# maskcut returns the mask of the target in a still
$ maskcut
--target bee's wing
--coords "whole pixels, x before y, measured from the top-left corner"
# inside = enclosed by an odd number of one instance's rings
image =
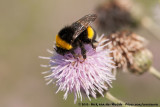
[[[91,14],[87,15],[83,17],[77,21],[72,24],[73,28],[75,28],[75,32],[73,36],[73,41],[78,37],[80,33],[81,33],[93,22],[94,22],[97,17],[97,15],[95,14]]]

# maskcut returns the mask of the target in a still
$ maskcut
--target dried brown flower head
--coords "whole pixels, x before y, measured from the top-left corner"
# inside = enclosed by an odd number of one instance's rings
[[[118,32],[111,34],[105,37],[111,41],[110,45],[109,45],[112,50],[113,50],[113,53],[111,53],[111,56],[113,56],[113,60],[115,61],[117,67],[122,69],[123,71],[127,71],[127,68],[133,65],[134,63],[134,54],[144,49],[145,49],[145,39],[142,37],[134,33],[127,31],[122,31]]]
[[[112,0],[112,1],[104,3],[96,8],[96,12],[98,15],[97,22],[96,20],[97,28],[98,28],[100,32],[107,33],[111,33],[121,29],[125,27],[135,27],[137,26],[137,22],[134,20],[129,11],[128,8],[121,3],[116,0]]]

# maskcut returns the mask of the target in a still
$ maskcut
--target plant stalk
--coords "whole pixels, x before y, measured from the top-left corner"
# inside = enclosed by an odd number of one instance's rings
[[[113,96],[111,93],[107,92],[106,94],[106,98],[111,101],[115,103],[121,103],[122,105],[122,107],[132,107],[127,105],[126,104],[126,103]],[[131,106],[134,107],[136,106]]]
[[[160,72],[153,67],[150,67],[149,72],[150,73],[156,77],[156,78],[160,79]]]

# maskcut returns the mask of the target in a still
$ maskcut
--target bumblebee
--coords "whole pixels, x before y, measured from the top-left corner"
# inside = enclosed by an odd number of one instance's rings
[[[78,47],[80,47],[81,51],[81,53],[84,59],[86,59],[86,51],[84,47],[84,44],[91,44],[94,49],[95,49],[95,46],[92,44],[97,41],[95,40],[96,36],[96,33],[94,29],[89,25],[93,22],[94,22],[97,17],[97,15],[95,14],[90,14],[88,15],[87,15],[83,17],[77,21],[72,24],[72,25],[64,27],[64,28],[59,31],[58,35],[56,35],[56,49],[55,47],[56,52],[62,55],[64,55],[66,53],[71,52],[74,57],[75,55],[74,50]]]

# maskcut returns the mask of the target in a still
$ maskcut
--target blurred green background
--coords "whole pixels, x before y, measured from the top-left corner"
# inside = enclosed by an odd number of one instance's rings
[[[41,68],[39,64],[47,64],[48,62],[44,60],[38,58],[38,56],[51,56],[46,51],[46,49],[51,49],[54,44],[53,42],[58,31],[63,27],[70,24],[85,15],[94,12],[95,7],[99,4],[103,3],[106,0],[0,0],[0,66],[0,107],[59,107],[68,106],[66,107],[78,106],[79,99],[76,105],[72,102],[74,101],[73,95],[69,95],[67,101],[63,100],[63,94],[62,92],[55,94],[57,87],[51,84],[46,86],[43,76],[45,76],[40,73],[47,70],[46,68]],[[160,81],[148,73],[140,76],[133,75],[129,73],[118,73],[116,81],[113,81],[113,88],[109,90],[113,95],[122,100],[129,103],[159,103],[160,107]],[[160,70],[160,65],[159,67],[160,59],[160,41],[144,29],[140,27],[140,29],[134,31],[141,35],[149,40],[148,48],[152,51],[154,56],[153,61],[153,66]],[[152,19],[154,18],[153,13],[154,7],[160,4],[157,0],[134,0],[135,6],[131,9],[137,11],[137,13],[142,12],[143,14],[148,16]],[[99,102],[106,103],[111,101],[104,98],[100,98],[96,100],[92,100],[92,102]],[[156,30],[152,32],[155,32],[160,38],[160,31]],[[86,97],[83,101],[85,102],[89,102]],[[160,15],[160,11],[156,14]],[[140,8],[136,9],[138,5]]]

